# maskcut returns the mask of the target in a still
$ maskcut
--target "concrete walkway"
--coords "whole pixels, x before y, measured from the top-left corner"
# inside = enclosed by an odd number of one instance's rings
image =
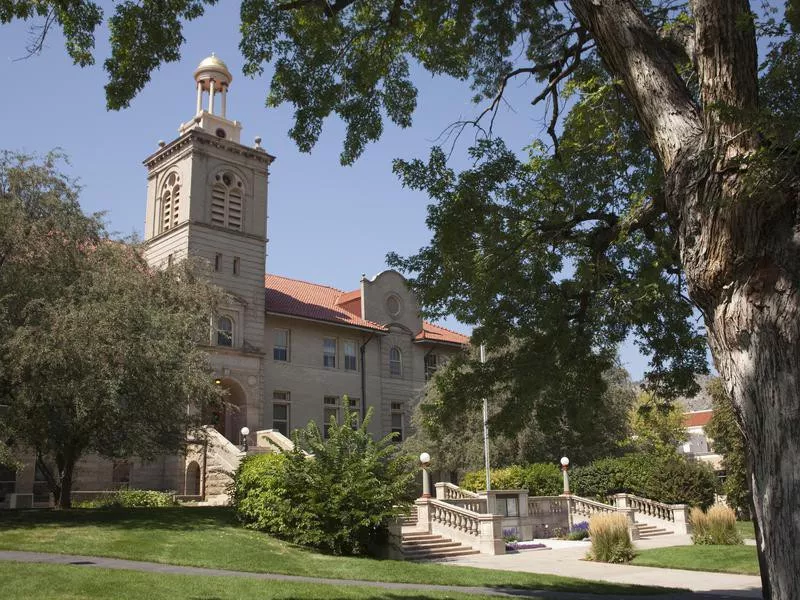
[[[248,572],[181,566],[110,558],[18,551],[0,551],[0,561],[69,565],[80,566],[86,568],[101,568],[119,570],[130,570],[161,574],[173,574],[239,577],[258,579],[329,585],[340,588],[350,586],[391,590],[449,593],[511,598],[531,598],[561,600],[600,600],[613,596],[540,590],[523,590],[510,588],[472,587],[380,582],[357,580],[335,579]],[[652,596],[619,596],[627,600],[717,600],[742,597],[735,594],[706,594],[680,593]],[[660,585],[653,581],[641,581],[636,582],[648,585]],[[502,566],[493,568],[508,568],[510,564],[501,562]],[[538,554],[557,553],[552,551],[538,551]],[[500,559],[508,557],[483,557],[485,559]],[[588,574],[582,573],[579,577],[588,578]],[[490,567],[483,564],[473,566]],[[520,555],[508,555],[514,558]]]
[[[517,553],[496,556],[474,555],[455,558],[445,564],[500,570],[505,570],[557,575],[609,582],[682,588],[719,598],[761,598],[761,581],[759,576],[742,575],[600,563],[583,560],[589,547],[589,542],[574,542],[549,540],[534,540],[544,544],[550,549],[540,550],[522,550]],[[644,549],[692,544],[689,536],[669,535],[635,542],[638,549]]]

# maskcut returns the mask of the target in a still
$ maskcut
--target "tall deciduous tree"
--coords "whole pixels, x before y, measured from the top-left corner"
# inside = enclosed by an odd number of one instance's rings
[[[6,154],[0,164],[0,301],[3,335],[0,344],[2,404],[8,405],[3,421],[19,451],[33,451],[59,507],[70,507],[74,467],[80,458],[91,452],[110,458],[137,456],[145,460],[180,449],[205,406],[219,402],[219,391],[213,383],[201,342],[208,340],[211,311],[220,296],[190,263],[182,263],[164,271],[150,270],[136,246],[107,240],[99,220],[80,213],[75,185],[57,171],[54,155],[41,162]]]
[[[787,0],[784,15],[757,20],[747,0],[501,0],[448,1],[390,0],[280,1],[242,0],[242,47],[248,73],[259,73],[268,60],[276,64],[268,102],[295,104],[295,124],[290,133],[305,151],[318,140],[325,117],[338,114],[347,125],[342,161],[349,162],[382,133],[384,116],[401,126],[409,126],[416,99],[410,64],[472,82],[478,100],[489,99],[489,114],[500,105],[507,82],[521,75],[536,83],[533,102],[551,101],[550,133],[556,153],[539,151],[523,164],[499,142],[486,142],[475,148],[475,166],[458,176],[446,168],[443,152],[434,152],[429,162],[397,164],[406,184],[427,190],[435,202],[429,217],[434,242],[414,258],[392,261],[418,274],[415,283],[425,305],[433,312],[452,311],[466,322],[481,323],[475,338],[497,349],[505,344],[512,330],[533,356],[545,354],[555,376],[580,371],[595,382],[608,363],[611,348],[633,329],[652,351],[650,380],[665,394],[692,387],[690,371],[702,364],[702,338],[689,322],[694,308],[701,313],[715,361],[746,437],[756,514],[762,525],[759,543],[766,596],[781,599],[800,597],[800,524],[793,513],[800,491],[800,255],[797,251],[800,60],[798,56],[798,0]],[[159,24],[196,16],[203,5],[122,5],[123,18],[112,26],[110,106],[122,106],[144,80],[138,71],[164,58],[180,38],[180,29],[170,30],[168,44],[158,44]],[[85,0],[68,5],[40,3],[36,10],[83,16],[82,23],[92,25],[93,5]],[[0,1],[0,20],[30,16],[28,3]],[[489,362],[484,375],[502,381],[502,365]],[[761,71],[758,65],[758,39],[768,51]],[[564,92],[575,94],[563,121]],[[125,33],[142,29],[141,44]],[[78,49],[87,46],[85,37],[77,36]]]
[[[678,445],[687,440],[688,435],[684,425],[683,411],[678,404],[662,399],[650,392],[641,392],[638,397],[629,415],[631,431],[633,437],[630,444],[634,449],[647,453],[660,455],[677,453]]]

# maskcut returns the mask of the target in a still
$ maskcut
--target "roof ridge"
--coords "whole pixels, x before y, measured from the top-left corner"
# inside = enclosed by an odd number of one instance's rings
[[[346,293],[339,289],[329,285],[312,282],[305,280],[287,276],[270,273],[265,272],[265,279],[269,276],[297,282],[317,287],[321,287],[326,288],[339,293],[340,295]]]
[[[454,334],[457,335],[463,336],[469,338],[470,336],[466,334],[462,333],[456,331],[430,321],[423,320],[423,328],[425,324],[427,324],[432,325],[439,328]]]

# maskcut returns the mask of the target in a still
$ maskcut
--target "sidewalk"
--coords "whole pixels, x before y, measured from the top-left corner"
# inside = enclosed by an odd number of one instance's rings
[[[761,598],[761,577],[754,576],[611,564],[594,562],[583,560],[589,547],[589,542],[573,542],[557,540],[535,540],[549,547],[545,550],[523,550],[516,553],[495,556],[485,555],[473,555],[455,558],[442,564],[449,564],[481,568],[557,575],[609,582],[682,588],[696,592],[712,593],[720,598]],[[636,542],[636,548],[643,549],[692,544],[689,536],[671,535]]]

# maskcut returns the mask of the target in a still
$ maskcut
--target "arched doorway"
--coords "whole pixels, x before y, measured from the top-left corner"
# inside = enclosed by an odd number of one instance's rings
[[[227,393],[224,400],[226,406],[213,412],[209,423],[230,441],[237,446],[240,442],[240,431],[247,421],[247,400],[245,392],[238,382],[230,378],[222,378],[218,383]]]
[[[201,493],[201,477],[199,464],[195,461],[191,461],[187,467],[185,477],[185,487],[184,494],[190,496],[199,496]]]

